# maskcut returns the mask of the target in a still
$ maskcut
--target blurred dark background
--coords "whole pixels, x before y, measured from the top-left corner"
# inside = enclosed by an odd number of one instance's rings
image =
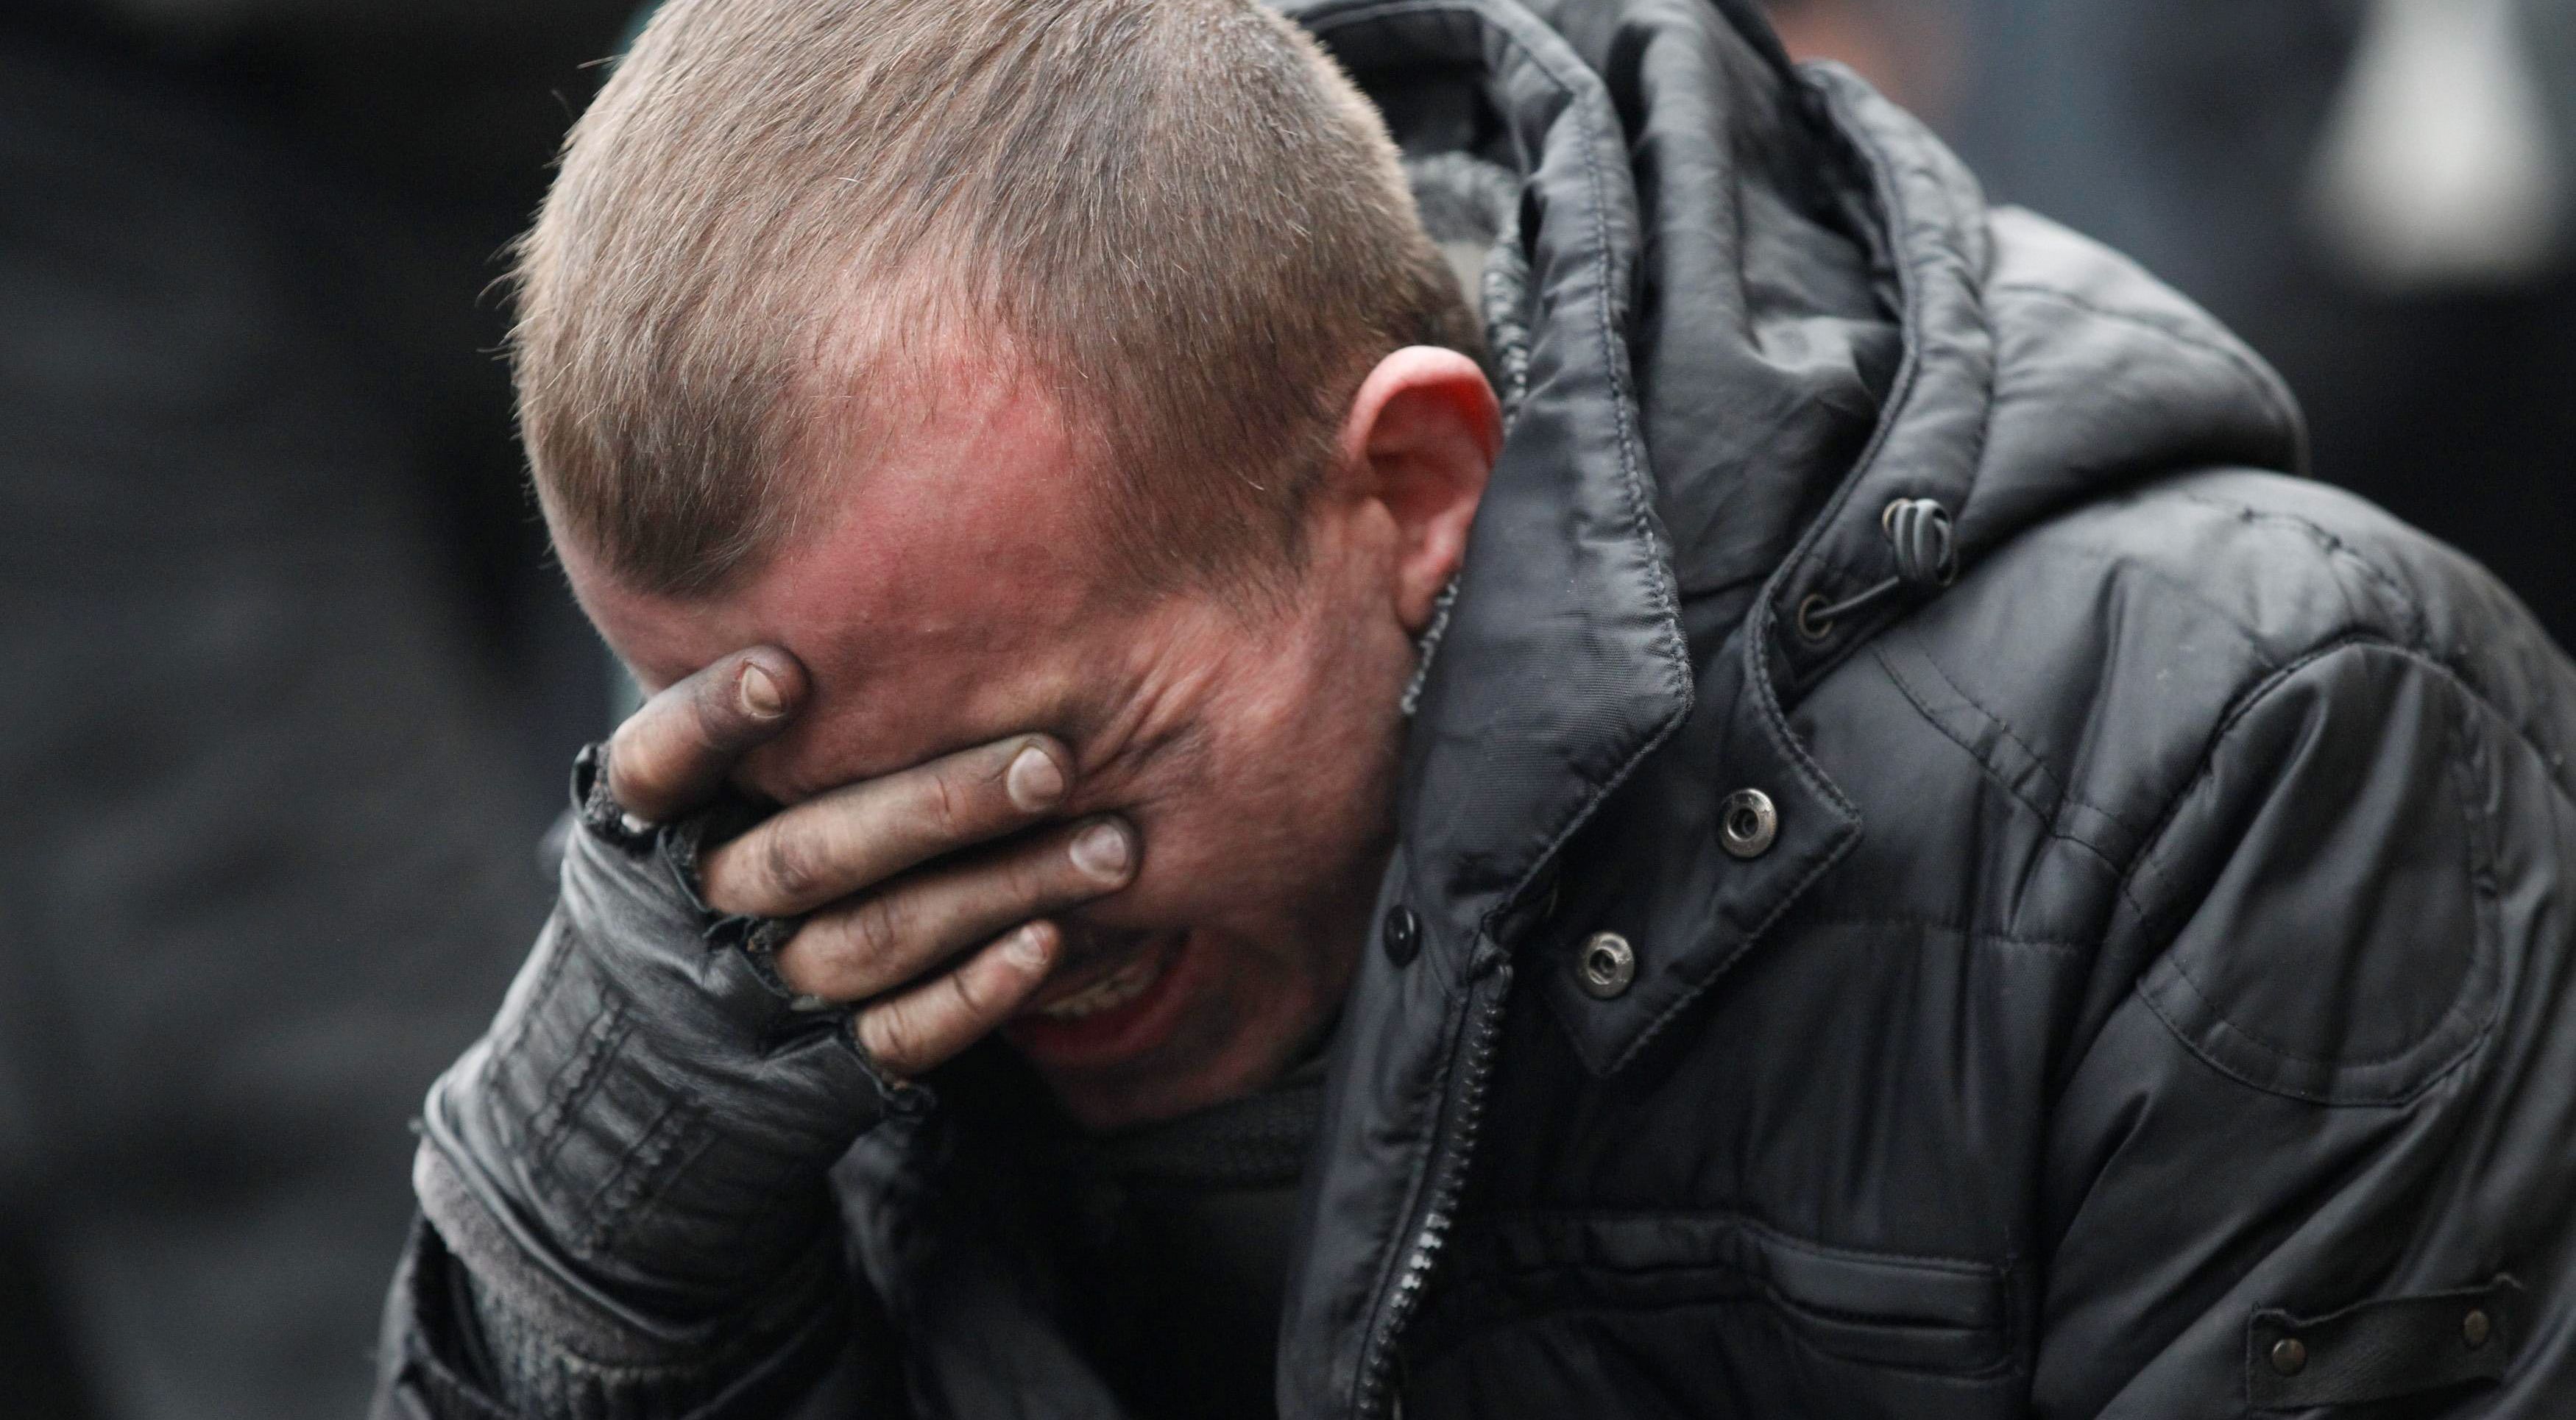
[[[2025,205],[2114,245],[2212,310],[2284,373],[2309,417],[2314,474],[2352,488],[2488,564],[2528,603],[2563,646],[2576,636],[2576,506],[2558,480],[2576,425],[2576,0],[1775,0],[1773,11],[1792,52],[1847,61],[1949,138],[1997,201]]]
[[[13,813],[0,878],[0,1411],[20,1420],[297,1420],[362,1412],[375,1316],[409,1213],[407,1124],[428,1081],[487,1020],[546,903],[532,847],[556,807],[569,750],[605,720],[606,666],[546,563],[512,437],[494,256],[534,208],[552,148],[627,19],[631,0],[17,0],[0,11],[0,503],[10,550],[0,561],[0,800]]]
[[[0,1410],[26,1420],[346,1416],[361,1408],[375,1313],[408,1213],[406,1124],[426,1083],[484,1023],[545,906],[533,845],[554,811],[569,750],[608,722],[610,671],[547,562],[511,435],[497,254],[534,208],[552,148],[629,19],[633,0],[18,0],[0,16],[0,508],[11,534],[0,567],[0,799],[17,811],[0,887]],[[2566,642],[2576,623],[2557,461],[2576,425],[2574,0],[1777,0],[1775,14],[1794,52],[1848,61],[1954,141],[1997,199],[2031,205],[2123,248],[2217,312],[2284,370],[2310,412],[2317,475],[2354,487],[2492,565]]]

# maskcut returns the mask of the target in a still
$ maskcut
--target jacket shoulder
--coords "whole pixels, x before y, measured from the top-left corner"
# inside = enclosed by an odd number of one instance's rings
[[[2576,676],[2524,609],[2475,563],[2354,496],[2301,478],[2218,469],[2173,478],[2076,508],[2028,529],[1967,570],[1958,583],[1876,636],[1809,694],[1798,712],[1820,762],[1856,799],[1876,858],[1919,836],[1952,843],[1966,821],[2003,861],[1980,868],[1996,880],[1954,890],[1975,897],[1920,909],[2049,939],[2098,940],[2105,911],[2193,781],[2207,771],[2231,720],[2268,685],[2340,647],[2378,647],[2481,704],[2563,781]]]
[[[2173,604],[2182,622],[2221,635],[2248,664],[2284,664],[2330,642],[2358,637],[2387,641],[2475,671],[2476,648],[2501,636],[2547,647],[2529,614],[2482,567],[2354,494],[2304,478],[2264,471],[2219,469],[2170,478],[2078,507],[2034,526],[1992,553],[1956,591],[1955,605],[1966,614],[1942,627],[1942,634],[1974,636],[1985,603],[2085,585],[2118,595],[2149,595]],[[2114,637],[2099,643],[2104,657],[2169,651],[2150,635],[2143,640]]]
[[[2279,475],[2221,471],[2173,479],[2035,525],[1866,644],[1798,704],[1792,718],[1857,812],[1863,831],[1817,897],[1888,923],[1935,924],[1967,941],[2011,953],[2051,948],[2069,967],[2054,1014],[2071,1049],[2127,1015],[2235,1085],[2309,1104],[2403,1105],[2455,1070],[2509,1009],[2544,1010],[2555,986],[2514,1007],[2512,983],[2556,979],[2524,968],[2562,953],[2564,930],[2514,904],[2552,902],[2576,867],[2576,802],[2567,765],[2576,672],[2513,598],[2472,562],[2347,493]]]
[[[2525,610],[2477,563],[2355,495],[2308,479],[2255,470],[2217,469],[2162,480],[2123,494],[2083,505],[2031,528],[1989,558],[1991,596],[2011,596],[2062,579],[2067,557],[2090,558],[2105,582],[2163,585],[2231,631],[2252,660],[2284,664],[2328,642],[2357,636],[2386,641],[2474,671],[2475,648],[2501,635],[2546,649],[2546,641]]]

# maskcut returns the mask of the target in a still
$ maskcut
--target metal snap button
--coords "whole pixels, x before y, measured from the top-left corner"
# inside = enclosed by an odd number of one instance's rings
[[[1420,924],[1417,916],[1410,908],[1400,905],[1389,909],[1384,920],[1381,935],[1383,948],[1390,963],[1400,968],[1409,964],[1417,955],[1420,947]]]
[[[1778,827],[1778,814],[1771,797],[1757,789],[1741,789],[1729,795],[1722,806],[1720,817],[1720,839],[1725,851],[1739,859],[1754,858],[1766,851],[1775,840]]]
[[[2275,1372],[2285,1377],[2295,1375],[2302,1371],[2307,1363],[2308,1353],[2304,1343],[2296,1338],[2284,1338],[2274,1344],[2269,1353],[2270,1362]]]
[[[1636,963],[1634,950],[1628,941],[1618,933],[1600,932],[1588,938],[1578,958],[1578,978],[1586,993],[1598,999],[1612,999],[1623,993],[1634,980]]]
[[[2462,1336],[2468,1349],[2480,1349],[2492,1336],[2492,1322],[2489,1314],[2482,1309],[2472,1309],[2464,1316],[2462,1324]]]

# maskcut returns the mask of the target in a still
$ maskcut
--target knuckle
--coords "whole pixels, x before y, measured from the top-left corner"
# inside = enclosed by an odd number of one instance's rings
[[[1006,1001],[971,969],[951,973],[938,984],[862,1012],[856,1027],[861,1043],[878,1063],[901,1074],[931,1068],[988,1028]]]
[[[767,833],[759,857],[762,876],[769,891],[785,902],[801,903],[809,901],[819,886],[820,872],[811,846],[802,835],[779,829]]]
[[[860,1040],[869,1055],[881,1065],[898,1073],[906,1073],[923,1067],[918,1041],[919,1031],[908,1002],[895,1002],[861,1012],[856,1028]]]
[[[745,721],[737,705],[733,687],[738,673],[732,660],[711,667],[694,677],[689,701],[693,714],[688,718],[700,746],[712,751],[723,751],[733,746],[743,733]]]
[[[1073,865],[1060,843],[1039,845],[1038,851],[1014,855],[1005,871],[1009,898],[1024,911],[1035,911],[1049,904],[1078,901],[1098,891]]]
[[[699,882],[707,903],[718,912],[756,912],[760,906],[755,885],[745,881],[748,871],[744,864],[746,845],[740,840],[703,850],[698,871]]]
[[[722,711],[709,707],[708,677],[702,674],[663,690],[620,725],[609,740],[609,786],[611,795],[634,812],[659,811],[680,807],[679,801],[701,790],[704,782],[720,770],[730,750],[708,723],[709,717]]]
[[[608,788],[611,798],[631,810],[648,806],[658,797],[662,780],[666,778],[662,748],[648,723],[649,710],[630,718],[611,735],[607,753]]]
[[[965,796],[954,781],[956,770],[943,766],[927,775],[920,797],[920,811],[927,822],[942,839],[954,839],[966,832]]]
[[[946,979],[946,991],[957,1014],[966,1021],[980,1021],[991,1013],[993,1003],[988,999],[990,995],[978,973],[970,968],[951,973]]]
[[[880,894],[866,899],[855,906],[849,918],[849,938],[859,957],[867,962],[893,958],[900,954],[909,926],[909,913],[895,894]]]
[[[773,964],[779,978],[795,992],[830,999],[842,999],[834,970],[835,961],[829,932],[810,922],[797,930],[775,954]]]

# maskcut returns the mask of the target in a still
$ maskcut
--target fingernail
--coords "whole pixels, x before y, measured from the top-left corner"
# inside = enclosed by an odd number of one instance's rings
[[[740,701],[747,712],[758,718],[773,718],[785,709],[784,696],[775,678],[762,666],[754,663],[746,666],[737,682]]]
[[[1115,825],[1104,822],[1094,824],[1080,833],[1071,846],[1070,855],[1075,865],[1091,876],[1106,880],[1114,880],[1124,875],[1131,856],[1128,836]]]
[[[1062,770],[1049,755],[1035,745],[1023,749],[1013,760],[1006,771],[1006,789],[1013,803],[1021,809],[1032,811],[1047,807],[1056,802],[1065,791],[1066,780]]]
[[[1035,923],[1020,927],[1005,945],[1005,954],[1014,965],[1029,969],[1041,968],[1046,965],[1048,957],[1046,932]]]

